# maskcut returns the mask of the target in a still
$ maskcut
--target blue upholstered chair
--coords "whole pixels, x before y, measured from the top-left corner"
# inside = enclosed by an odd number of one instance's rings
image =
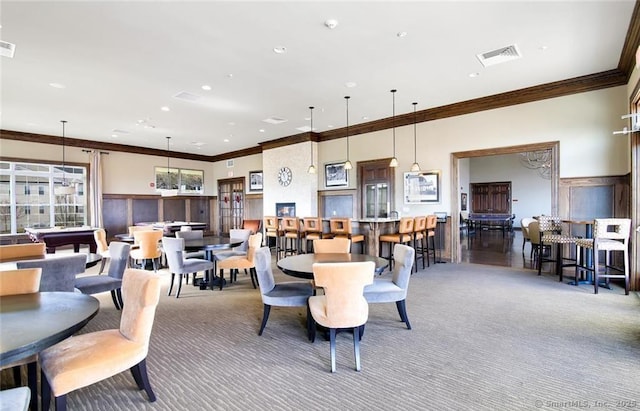
[[[42,271],[39,291],[60,291],[71,292],[75,291],[75,285],[76,275],[85,272],[87,255],[82,253],[74,253],[74,254],[43,259],[22,261],[16,263],[17,269],[32,268],[41,268]]]
[[[374,279],[373,284],[367,285],[364,289],[364,296],[368,303],[388,303],[395,302],[401,319],[406,325],[408,329],[412,329],[406,311],[406,298],[413,265],[415,261],[414,257],[415,253],[414,249],[408,246],[400,244],[395,244],[393,252],[394,264],[393,272],[391,277],[378,277]]]
[[[307,298],[313,294],[313,289],[309,281],[275,282],[271,266],[271,255],[269,247],[262,247],[256,251],[254,259],[257,276],[264,308],[263,318],[258,335],[262,335],[269,316],[271,306],[288,307],[307,307]],[[307,318],[307,323],[309,327],[309,318]]]
[[[85,294],[93,294],[110,291],[116,309],[121,309],[123,305],[121,290],[122,279],[124,272],[127,267],[130,250],[130,245],[126,243],[113,241],[109,245],[110,264],[108,271],[108,275],[94,275],[75,278],[75,287]]]

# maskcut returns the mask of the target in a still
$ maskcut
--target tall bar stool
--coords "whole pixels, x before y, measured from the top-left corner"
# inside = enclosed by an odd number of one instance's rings
[[[540,234],[540,246],[542,250],[546,246],[555,245],[555,257],[551,254],[545,258],[542,254],[538,260],[538,275],[541,275],[542,264],[545,262],[555,262],[555,269],[556,273],[559,277],[559,281],[563,281],[563,268],[569,266],[576,266],[576,261],[567,264],[563,262],[570,259],[563,257],[563,246],[566,244],[575,244],[578,237],[576,237],[562,233],[562,221],[560,217],[542,215],[538,218]]]
[[[361,243],[361,253],[365,255],[365,249],[366,239],[363,234],[354,234],[352,230],[352,226],[350,218],[330,218],[330,230],[333,237],[343,238],[347,238],[351,240],[352,248],[354,243]]]
[[[270,240],[274,238],[275,247],[276,261],[278,261],[280,254],[281,242],[281,238],[283,235],[283,231],[281,230],[278,218],[275,216],[265,216],[264,219],[265,236],[267,245],[271,250],[270,244]]]
[[[284,256],[291,254],[293,255],[301,253],[301,238],[300,219],[296,217],[283,217],[282,220],[282,230],[284,233]]]
[[[436,237],[437,219],[437,215],[427,215],[426,218],[426,251],[427,267],[431,266],[430,265],[430,256],[434,257],[433,258],[433,263],[436,264],[436,243],[435,241]]]
[[[413,241],[414,225],[414,217],[402,217],[399,222],[398,231],[393,233],[379,235],[379,256],[385,258],[389,260],[389,269],[393,271],[393,246],[396,244],[401,244],[408,245]],[[384,243],[389,243],[389,256],[384,257],[383,252],[383,247]]]
[[[301,237],[304,238],[305,246],[305,252],[307,253],[314,252],[313,245],[313,240],[320,239],[330,238],[332,237],[330,233],[323,233],[323,228],[322,219],[318,217],[303,217],[302,220],[302,232]],[[311,241],[311,246],[309,245]]]
[[[594,293],[597,294],[599,286],[599,278],[605,278],[607,287],[610,278],[620,278],[625,280],[625,295],[629,294],[629,251],[628,243],[630,234],[631,220],[623,218],[612,218],[608,219],[595,219],[594,230],[594,234],[592,239],[576,239],[577,253],[577,259],[575,284],[578,285],[578,273],[580,269],[594,273]],[[611,258],[611,253],[615,251],[623,252],[623,267],[616,267],[612,265]],[[604,251],[605,257],[604,272],[600,273],[599,260],[599,251]],[[593,263],[592,267],[587,267],[585,263],[586,252],[593,252]],[[612,275],[611,270],[617,271]]]
[[[423,270],[425,267],[425,253],[427,237],[427,216],[416,216],[414,220],[413,247],[415,251],[415,259],[414,263],[415,273],[418,270],[417,265],[418,258],[422,260]]]

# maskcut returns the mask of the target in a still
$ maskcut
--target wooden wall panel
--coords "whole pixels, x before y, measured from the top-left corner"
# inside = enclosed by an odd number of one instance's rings
[[[159,221],[160,218],[158,212],[158,198],[147,199],[143,199],[133,198],[132,201],[132,221],[134,225],[141,222],[154,222]]]
[[[203,222],[209,224],[210,216],[209,204],[209,200],[205,198],[190,198],[189,201],[189,212],[188,221],[193,222]]]
[[[169,199],[165,198],[163,202],[163,221],[187,221],[186,212],[186,202],[184,198],[177,198]]]
[[[109,241],[114,238],[115,234],[127,233],[128,223],[127,225],[128,208],[127,210],[128,199],[119,198],[117,199],[103,199],[103,224],[107,234]]]

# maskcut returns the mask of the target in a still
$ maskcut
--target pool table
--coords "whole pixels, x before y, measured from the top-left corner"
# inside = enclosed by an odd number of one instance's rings
[[[39,229],[26,227],[25,231],[33,242],[45,242],[47,253],[55,253],[56,247],[67,245],[73,245],[74,252],[79,252],[79,248],[81,244],[89,246],[90,253],[96,253],[97,246],[94,239],[94,234],[95,228],[86,227],[53,228]]]

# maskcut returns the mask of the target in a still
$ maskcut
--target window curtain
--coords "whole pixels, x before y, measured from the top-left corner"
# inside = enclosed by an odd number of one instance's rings
[[[94,150],[89,152],[89,160],[91,169],[89,183],[89,202],[91,219],[90,224],[93,227],[103,227],[102,198],[103,189],[102,184],[102,161],[101,159],[102,155],[100,151]]]

